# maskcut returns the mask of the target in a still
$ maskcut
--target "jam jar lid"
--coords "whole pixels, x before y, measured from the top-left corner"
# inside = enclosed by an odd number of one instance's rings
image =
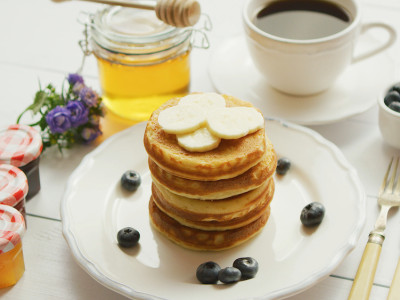
[[[0,131],[0,163],[10,164],[19,167],[23,166],[39,157],[43,148],[43,143],[39,132],[35,129],[27,125],[15,124],[16,125],[11,125],[7,128]]]
[[[0,205],[0,254],[10,251],[20,242],[25,232],[25,223],[24,219],[22,215],[19,211],[12,207],[7,205]]]
[[[0,204],[8,205],[13,206],[18,203],[25,198],[28,192],[28,181],[26,176],[24,172],[18,168],[14,166],[6,164],[0,164]]]
[[[172,26],[166,24],[157,18],[154,11],[115,6],[111,6],[97,12],[92,18],[91,23],[91,36],[97,44],[106,49],[112,51],[129,54],[136,54],[162,51],[169,48],[185,42],[191,35],[192,31],[192,27],[184,28],[179,28]]]

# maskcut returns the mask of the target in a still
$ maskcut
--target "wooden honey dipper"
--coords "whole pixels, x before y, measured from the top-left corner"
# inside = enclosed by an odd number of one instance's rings
[[[165,23],[177,27],[188,27],[196,24],[200,17],[201,11],[199,3],[195,0],[160,0],[156,1],[150,0],[131,0],[133,1],[125,0],[79,0],[105,4],[151,10],[155,10],[156,16]],[[54,2],[64,2],[70,0],[51,0]]]

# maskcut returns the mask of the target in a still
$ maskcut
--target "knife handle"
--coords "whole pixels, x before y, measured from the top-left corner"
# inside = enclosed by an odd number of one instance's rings
[[[399,299],[400,291],[400,257],[394,274],[394,275],[389,292],[387,300],[394,300]]]
[[[371,232],[367,243],[353,283],[352,288],[349,295],[348,300],[368,300],[373,283],[381,251],[384,238],[382,234]]]

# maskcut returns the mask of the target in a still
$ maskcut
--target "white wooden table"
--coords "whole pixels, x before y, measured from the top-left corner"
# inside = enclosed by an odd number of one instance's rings
[[[76,21],[81,11],[93,12],[100,6],[96,4],[74,1],[57,5],[49,0],[0,0],[0,128],[14,122],[21,111],[31,103],[40,81],[43,85],[52,82],[59,88],[65,75],[78,69],[83,55],[77,41],[83,38],[83,26]],[[26,269],[24,276],[14,287],[0,290],[0,299],[124,299],[126,298],[102,286],[81,269],[75,261],[62,235],[62,225],[60,217],[60,203],[67,179],[85,154],[93,150],[95,146],[85,147],[81,146],[66,152],[62,157],[55,148],[45,152],[40,165],[42,189],[38,195],[27,203],[27,221],[29,227],[23,241]],[[385,145],[378,129],[377,105],[360,115],[329,125],[311,127],[340,148],[349,162],[355,167],[364,186],[367,196],[367,219],[365,227],[357,246],[331,275],[306,291],[290,298],[294,300],[347,299],[369,232],[372,228],[379,211],[376,201],[377,192],[388,161],[394,155],[399,155],[400,151]],[[210,16],[215,28],[209,35],[212,47],[208,50],[193,50],[192,55],[192,91],[214,91],[207,70],[207,64],[211,52],[222,39],[242,33],[241,12],[243,0],[201,0],[202,10]],[[398,210],[392,210],[389,215],[387,234],[370,299],[386,299],[389,288],[400,252],[400,216]],[[364,20],[385,21],[400,30],[400,3],[396,0],[365,0],[360,2],[364,11]],[[94,57],[88,58],[83,74],[88,84],[100,92]],[[130,125],[105,119],[103,126],[105,138]],[[396,70],[396,80],[400,80],[400,41],[388,50]],[[376,90],[375,97],[382,91]]]

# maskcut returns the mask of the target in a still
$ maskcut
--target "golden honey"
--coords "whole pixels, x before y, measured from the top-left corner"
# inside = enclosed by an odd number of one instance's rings
[[[25,268],[22,247],[22,242],[19,242],[12,250],[4,253],[0,254],[0,288],[11,286],[17,283],[22,276],[25,270]]]
[[[170,59],[163,62],[150,65],[138,66],[134,66],[124,65],[109,61],[98,57],[98,63],[99,77],[102,88],[102,97],[106,107],[114,113],[124,118],[137,121],[147,120],[155,109],[168,100],[174,97],[180,97],[184,95],[188,92],[190,81],[190,52],[187,51],[174,58]]]
[[[107,108],[118,116],[137,122],[147,120],[153,111],[170,98],[184,95],[188,92],[190,83],[190,55],[192,44],[191,38],[193,29],[189,28],[176,28],[164,23],[157,18],[154,11],[150,11],[121,7],[109,7],[95,14],[92,20],[90,28],[90,44],[93,52],[97,59],[99,78],[102,91],[102,98]]]

